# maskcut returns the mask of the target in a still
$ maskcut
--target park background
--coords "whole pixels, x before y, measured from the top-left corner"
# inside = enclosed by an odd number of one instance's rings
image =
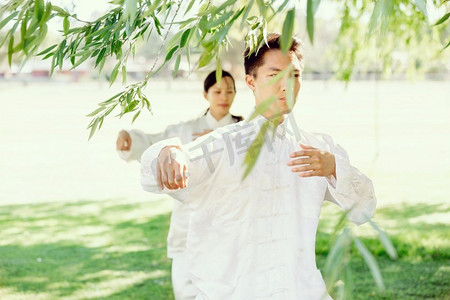
[[[124,128],[135,128],[150,132],[159,132],[170,124],[198,117],[208,105],[202,96],[202,79],[209,69],[190,75],[186,72],[176,78],[169,77],[170,69],[151,81],[146,91],[152,104],[152,114],[142,114],[132,126],[131,117],[109,118],[89,142],[86,127],[91,118],[85,117],[98,104],[121,90],[120,83],[110,87],[105,74],[97,74],[89,66],[78,72],[61,71],[49,78],[41,61],[33,60],[21,72],[17,72],[18,65],[9,70],[4,61],[0,68],[0,136],[2,143],[0,156],[0,299],[171,299],[170,262],[165,256],[166,237],[172,202],[168,196],[146,193],[141,190],[139,164],[122,162],[115,150],[115,142],[118,132]],[[326,53],[329,27],[324,26],[315,47],[306,44],[306,67],[302,86],[294,113],[300,127],[309,131],[328,133],[347,150],[353,164],[373,180],[378,200],[378,207],[374,220],[390,235],[400,257],[392,261],[378,241],[376,233],[367,225],[352,229],[368,246],[378,261],[385,281],[386,291],[378,291],[363,260],[354,252],[351,264],[354,274],[356,299],[449,299],[450,257],[449,226],[450,220],[450,108],[449,61],[444,59],[431,63],[429,69],[417,74],[402,72],[384,78],[378,70],[358,74],[348,83],[336,81],[326,66],[334,58]],[[231,112],[246,117],[253,106],[253,96],[243,81],[243,69],[232,59],[243,51],[237,45],[223,65],[236,76],[237,94]],[[327,204],[322,216],[316,247],[318,265],[322,267],[330,245],[330,236],[340,208]],[[152,62],[157,46],[141,45],[132,75],[137,80]]]

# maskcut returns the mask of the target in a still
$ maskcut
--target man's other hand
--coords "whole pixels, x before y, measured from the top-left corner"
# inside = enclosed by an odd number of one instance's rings
[[[306,145],[300,144],[302,150],[294,152],[290,154],[290,158],[293,158],[287,164],[288,166],[292,166],[292,172],[298,173],[299,177],[305,177],[320,176],[327,177],[333,175],[336,179],[336,167],[335,158],[332,153],[315,148]]]

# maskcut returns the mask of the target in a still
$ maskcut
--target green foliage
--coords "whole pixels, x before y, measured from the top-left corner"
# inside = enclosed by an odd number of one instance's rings
[[[351,269],[351,260],[356,257],[352,252],[352,245],[354,245],[358,252],[364,260],[369,269],[379,291],[384,292],[385,286],[379,266],[374,256],[364,242],[353,233],[351,228],[347,224],[347,214],[343,213],[340,216],[334,226],[329,245],[330,249],[323,268],[324,276],[328,291],[336,299],[350,299],[353,293],[354,284],[354,280]],[[390,259],[395,260],[399,257],[390,239],[384,231],[380,229],[378,225],[372,221],[368,221],[379,237],[383,251],[389,255]]]
[[[118,73],[122,71],[122,82],[126,84],[126,63],[135,50],[136,40],[162,37],[163,45],[158,54],[157,59],[140,85],[141,89],[145,87],[149,79],[156,74],[166,65],[174,60],[173,76],[175,77],[183,58],[191,65],[191,53],[198,54],[198,59],[192,69],[198,69],[215,63],[230,44],[229,36],[231,28],[238,28],[243,34],[246,45],[252,54],[266,41],[268,32],[273,31],[276,15],[285,14],[282,29],[282,48],[285,52],[291,43],[291,37],[294,32],[295,8],[289,1],[261,0],[254,0],[243,2],[235,0],[224,1],[219,4],[213,1],[154,1],[120,0],[110,1],[115,6],[99,18],[91,21],[81,20],[74,14],[45,0],[27,1],[10,0],[0,7],[0,15],[5,17],[0,22],[0,29],[7,28],[7,32],[0,42],[0,45],[7,44],[7,57],[10,65],[15,55],[22,55],[25,60],[36,54],[48,31],[47,23],[53,19],[61,19],[62,27],[61,34],[63,38],[58,44],[38,54],[44,59],[51,59],[51,73],[57,68],[61,69],[65,63],[70,63],[72,69],[88,61],[93,61],[96,68],[102,70],[107,60],[115,60],[114,66],[109,77],[111,85],[116,81]],[[379,63],[386,74],[394,69],[391,53],[400,49],[399,44],[405,47],[418,47],[424,44],[441,45],[439,49],[445,49],[449,44],[448,12],[432,27],[427,20],[428,14],[425,0],[380,0],[376,1],[368,0],[355,1],[351,0],[338,0],[341,11],[341,27],[335,43],[334,56],[338,78],[346,81],[350,80],[357,63],[366,60],[363,56],[367,49],[379,47]],[[314,39],[314,20],[320,4],[321,0],[307,0],[306,5],[306,28],[311,44]],[[423,65],[419,61],[426,59],[418,55],[410,57],[408,65]],[[431,3],[436,7],[448,7],[449,3],[445,1],[439,2],[435,0]],[[174,27],[176,34],[168,41],[168,34]],[[163,62],[158,60],[164,51]],[[193,11],[193,7],[198,7],[198,11]],[[370,23],[366,22],[370,13]],[[116,103],[120,104],[120,99],[116,98]],[[183,12],[183,16],[179,16],[179,11]],[[94,119],[102,116],[93,115]]]
[[[320,0],[307,0],[307,9],[306,22],[306,26],[309,38],[311,42],[312,43],[313,43],[314,37],[314,17],[320,3]]]
[[[368,67],[386,76],[398,72],[415,72],[440,56],[443,49],[449,38],[450,34],[448,23],[442,26],[431,26],[426,7],[426,1],[420,0],[415,1],[401,0],[380,0],[376,1],[366,0],[358,1],[344,0],[340,9],[341,21],[339,32],[333,47],[329,52],[335,62],[334,69],[339,79],[346,81],[350,80],[355,71],[362,72],[366,71]],[[447,2],[432,1],[432,5],[436,8],[440,7],[449,10],[450,6]],[[396,62],[393,58],[393,54],[401,55],[407,61],[402,63]],[[369,16],[371,21],[366,23]],[[443,22],[447,22],[443,16]]]

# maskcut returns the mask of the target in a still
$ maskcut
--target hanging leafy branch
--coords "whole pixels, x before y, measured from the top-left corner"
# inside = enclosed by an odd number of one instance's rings
[[[358,1],[344,0],[342,1],[339,33],[331,50],[336,63],[336,74],[339,79],[349,81],[358,65],[366,65],[369,60],[375,64],[378,71],[384,74],[391,74],[397,69],[403,72],[405,67],[396,66],[392,54],[396,52],[401,53],[407,61],[407,71],[414,71],[426,65],[437,58],[448,45],[450,38],[450,26],[448,19],[442,18],[442,22],[434,26],[429,21],[426,0],[417,0],[413,1],[405,0],[362,0]],[[448,12],[450,8],[450,2],[446,0],[433,0],[428,4],[433,5],[434,9],[442,8]],[[371,50],[376,50],[375,61],[373,57],[369,58],[368,54]]]
[[[351,299],[353,288],[353,278],[351,266],[352,248],[362,257],[370,271],[376,285],[380,291],[384,291],[385,288],[383,280],[377,261],[368,249],[347,224],[347,214],[343,213],[337,222],[331,235],[330,244],[330,249],[323,269],[324,277],[328,291],[333,298],[337,300]],[[389,257],[393,260],[397,259],[398,255],[391,241],[385,232],[373,221],[369,221],[369,224],[377,234],[381,243]]]
[[[47,35],[49,20],[60,19],[62,24],[61,36],[62,40],[37,54],[43,59],[51,59],[51,72],[67,63],[73,69],[89,60],[100,72],[108,59],[115,62],[109,77],[110,84],[114,83],[121,72],[122,83],[126,85],[126,67],[130,54],[134,55],[136,42],[140,39],[150,40],[159,37],[163,42],[155,62],[142,82],[126,86],[123,92],[101,103],[97,109],[89,115],[93,118],[88,127],[91,131],[90,138],[101,126],[105,117],[120,107],[119,117],[129,113],[134,113],[133,121],[138,117],[142,109],[151,109],[148,98],[143,92],[150,78],[155,75],[167,64],[174,61],[174,72],[175,76],[184,57],[191,69],[199,69],[214,63],[221,70],[221,52],[230,46],[229,32],[234,27],[244,33],[245,44],[254,52],[265,40],[274,20],[281,14],[285,14],[282,31],[282,48],[287,50],[295,27],[295,9],[289,1],[261,0],[242,1],[234,0],[222,1],[220,5],[215,5],[212,1],[204,2],[197,0],[184,1],[156,0],[114,0],[110,2],[114,7],[98,19],[91,21],[81,20],[74,14],[43,0],[11,0],[0,7],[0,29],[7,28],[6,34],[0,41],[0,47],[6,45],[9,65],[15,55],[21,55],[24,62],[35,54]],[[395,41],[402,40],[407,45],[417,43],[429,35],[435,44],[446,39],[444,49],[449,46],[448,13],[432,26],[427,23],[427,9],[425,0],[410,1],[406,0],[338,0],[342,7],[341,26],[336,41],[335,59],[339,78],[349,81],[366,48],[376,39],[380,45],[383,70],[389,70],[392,64],[391,52],[395,50]],[[314,17],[319,8],[320,0],[306,0],[306,27],[310,42],[314,41]],[[433,6],[449,8],[448,0],[433,0]],[[364,25],[364,20],[369,12],[371,21]],[[163,49],[166,57],[157,65]],[[197,61],[192,64],[191,53],[196,56]],[[173,26],[176,33],[168,40]],[[177,16],[181,9],[183,16]]]

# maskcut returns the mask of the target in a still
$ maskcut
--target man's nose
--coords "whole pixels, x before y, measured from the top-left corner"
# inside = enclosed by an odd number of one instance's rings
[[[279,86],[281,91],[285,92],[287,87],[288,76],[285,76],[281,78],[279,82]]]

